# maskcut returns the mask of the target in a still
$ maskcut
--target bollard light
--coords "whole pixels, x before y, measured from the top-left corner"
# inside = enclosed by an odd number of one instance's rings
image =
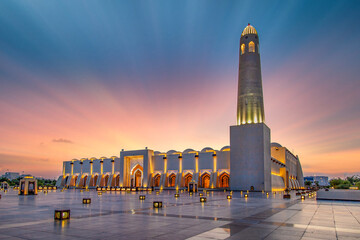
[[[154,201],[153,203],[153,207],[156,208],[162,208],[162,201]]]
[[[232,196],[231,195],[227,195],[227,199],[232,199]]]
[[[202,197],[203,195],[203,193],[199,193],[199,196]]]
[[[102,195],[102,192],[100,191],[99,190],[98,195]]]
[[[175,193],[174,196],[176,198],[178,198],[180,196],[179,193]]]
[[[305,196],[303,196],[305,195],[301,196],[301,200],[305,200]]]
[[[91,202],[91,198],[83,198],[83,204],[90,204]]]
[[[70,210],[55,210],[54,217],[55,220],[65,220],[70,219]]]
[[[206,202],[207,201],[206,197],[200,197],[200,202]]]
[[[140,195],[139,198],[139,200],[145,200],[146,196],[144,195]]]
[[[245,194],[244,197],[247,198],[248,198],[248,194]]]

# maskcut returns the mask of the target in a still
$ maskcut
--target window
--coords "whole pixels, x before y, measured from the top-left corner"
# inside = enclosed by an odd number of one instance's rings
[[[255,52],[255,45],[253,41],[252,40],[249,44],[249,52]]]
[[[241,55],[245,53],[245,44],[241,44]]]

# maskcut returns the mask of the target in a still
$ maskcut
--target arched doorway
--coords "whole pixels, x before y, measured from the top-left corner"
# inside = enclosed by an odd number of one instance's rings
[[[142,183],[141,185],[142,179],[142,172],[139,170],[138,169],[135,173],[134,177],[135,179],[135,187],[141,187]]]
[[[82,177],[79,183],[78,187],[80,188],[84,188],[86,185],[87,177],[89,176],[86,175]]]
[[[119,173],[116,177],[115,183],[117,187],[118,185],[119,187],[120,181],[120,177]]]
[[[210,188],[210,174],[206,172],[201,176],[201,184],[202,188]]]
[[[226,172],[222,173],[219,177],[219,182],[220,188],[228,188],[229,186],[229,174]]]
[[[107,187],[108,179],[109,179],[109,175],[103,175],[100,182],[100,187]]]
[[[154,181],[153,186],[156,187],[160,187],[160,183],[161,175],[160,174],[156,174],[154,178]]]
[[[191,173],[187,173],[184,177],[184,184],[187,189],[189,182],[191,182],[192,178],[193,177]]]
[[[131,179],[130,184],[131,182],[131,187],[141,187],[142,185],[143,169],[143,168],[140,164],[136,164],[138,165],[134,166],[131,172]]]
[[[169,180],[169,187],[175,187],[176,180],[176,176],[173,172],[171,175],[170,173]]]
[[[73,176],[72,177],[70,183],[69,187],[70,186],[71,187],[75,187],[78,177],[79,176],[75,175]]]
[[[92,177],[91,175],[90,184],[89,182],[89,187],[96,187],[98,178],[98,175],[93,175]]]

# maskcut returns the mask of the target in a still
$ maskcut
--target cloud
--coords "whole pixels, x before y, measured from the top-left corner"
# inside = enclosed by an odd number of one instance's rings
[[[70,140],[65,139],[61,138],[57,138],[59,139],[53,139],[52,142],[59,143],[67,143],[72,144],[74,143]]]

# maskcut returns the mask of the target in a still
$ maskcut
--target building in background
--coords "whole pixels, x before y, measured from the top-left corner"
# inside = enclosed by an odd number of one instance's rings
[[[264,191],[283,191],[287,189],[300,189],[304,187],[303,175],[299,158],[292,153],[286,148],[277,143],[270,143],[270,128],[265,125],[261,70],[260,62],[259,37],[254,27],[249,24],[242,33],[240,40],[238,85],[237,112],[237,125],[230,127],[230,146],[225,146],[218,151],[207,146],[201,150],[187,149],[183,151],[172,150],[165,152],[154,151],[146,148],[141,150],[127,151],[122,150],[119,157],[83,158],[64,162],[62,174],[57,181],[56,187],[84,188],[107,187],[153,187],[173,189],[186,188],[190,181],[197,183],[200,189],[222,189]]]
[[[320,185],[318,186],[328,186],[330,185],[329,182],[328,176],[306,176],[308,177],[304,177],[304,181],[309,181],[313,183],[317,183],[316,182]]]
[[[8,178],[6,179],[12,180],[16,179],[20,177],[20,174],[16,172],[5,172],[5,174],[1,176],[6,178]]]

